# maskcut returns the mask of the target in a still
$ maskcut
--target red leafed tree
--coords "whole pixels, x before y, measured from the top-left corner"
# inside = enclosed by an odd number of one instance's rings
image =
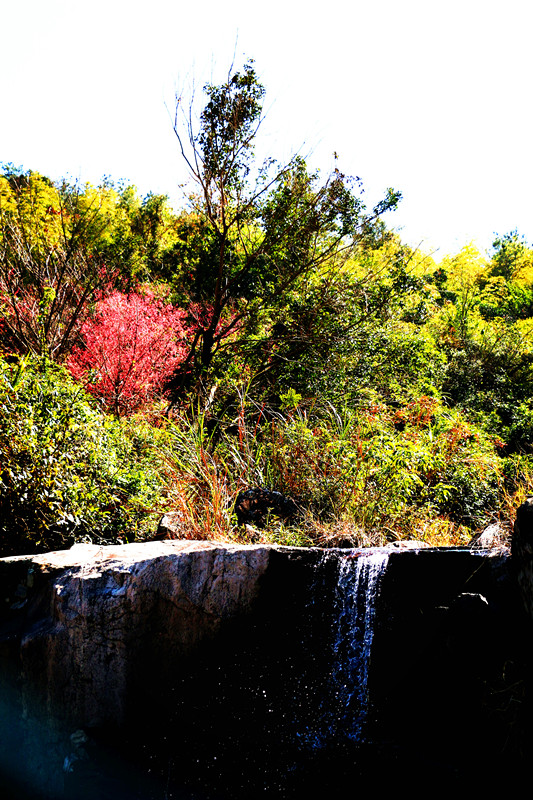
[[[68,360],[68,367],[75,378],[84,382],[88,390],[102,401],[107,408],[119,417],[133,412],[161,391],[165,383],[183,359],[186,352],[184,320],[187,312],[158,300],[152,292],[124,294],[116,291],[98,302],[94,315],[85,321],[81,329],[85,346],[74,348]]]

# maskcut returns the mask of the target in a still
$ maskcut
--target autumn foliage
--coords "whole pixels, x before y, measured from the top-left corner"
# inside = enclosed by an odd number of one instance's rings
[[[186,315],[184,311],[160,300],[151,292],[124,294],[118,290],[98,301],[94,315],[85,321],[81,330],[85,345],[74,348],[68,360],[68,367],[73,376],[84,383],[88,391],[100,399],[106,408],[119,416],[131,413],[162,391],[165,383],[184,357],[184,319]]]
[[[0,410],[0,507],[9,521],[3,529],[11,547],[42,530],[48,543],[124,535],[141,506],[155,519],[139,523],[137,536],[144,537],[160,511],[179,510],[182,535],[323,545],[372,545],[409,537],[433,543],[466,544],[474,531],[497,519],[510,532],[512,508],[533,492],[533,250],[516,231],[497,238],[487,257],[470,245],[440,261],[406,245],[385,224],[381,216],[395,207],[401,196],[391,189],[371,210],[366,208],[359,179],[346,177],[337,166],[325,179],[298,155],[283,167],[273,158],[257,163],[252,146],[261,120],[263,91],[251,62],[220,86],[206,85],[204,113],[176,117],[176,135],[193,183],[184,208],[174,211],[165,196],[149,194],[141,200],[133,186],[54,184],[49,178],[8,165],[0,170]],[[278,519],[257,532],[237,529],[233,507],[239,491],[257,486],[291,496],[306,513],[296,533]],[[101,430],[117,431],[110,445]],[[123,506],[131,500],[132,513],[123,517]],[[100,405],[85,397],[84,388],[94,395]]]

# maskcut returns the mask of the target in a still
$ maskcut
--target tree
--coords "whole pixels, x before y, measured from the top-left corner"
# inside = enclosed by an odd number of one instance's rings
[[[502,276],[505,280],[510,281],[518,278],[527,273],[530,281],[532,276],[532,267],[533,255],[524,238],[516,230],[498,237],[492,242],[493,252],[491,259],[490,272],[491,276]]]
[[[276,312],[293,289],[310,274],[338,267],[361,241],[376,241],[386,233],[380,215],[396,206],[401,195],[393,190],[368,214],[360,198],[360,180],[348,178],[337,168],[323,181],[317,173],[310,173],[303,159],[297,155],[283,168],[271,159],[259,166],[255,164],[253,146],[261,121],[264,88],[259,81],[252,62],[247,62],[241,71],[230,72],[226,81],[220,85],[207,84],[204,88],[207,101],[196,126],[193,121],[192,107],[180,118],[183,106],[180,98],[177,102],[174,128],[181,151],[197,189],[191,200],[193,214],[202,233],[201,252],[185,265],[183,280],[189,279],[192,299],[201,305],[204,313],[194,321],[188,351],[172,382],[173,400],[179,399],[191,383],[198,394],[208,389],[214,357],[224,345],[232,342],[230,334],[239,326],[241,338],[249,334],[251,325],[268,331],[275,325]],[[200,268],[202,281],[196,280]]]
[[[63,361],[78,338],[80,326],[89,312],[89,303],[97,289],[108,284],[115,271],[114,265],[105,258],[105,250],[109,243],[109,232],[116,199],[112,190],[105,186],[98,190],[89,186],[81,187],[64,182],[56,185],[38,173],[9,169],[0,178],[0,324],[4,348],[21,353],[44,354],[57,361]]]
[[[82,324],[83,345],[74,348],[68,360],[68,367],[75,378],[85,383],[87,390],[100,399],[106,408],[119,416],[130,413],[155,396],[183,358],[183,324],[185,312],[157,299],[152,292],[124,294],[117,290],[97,303],[96,312]]]

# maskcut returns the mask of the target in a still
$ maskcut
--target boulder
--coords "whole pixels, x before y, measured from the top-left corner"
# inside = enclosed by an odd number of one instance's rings
[[[279,492],[260,488],[253,488],[239,493],[235,502],[234,509],[239,525],[251,524],[259,528],[263,527],[271,515],[285,522],[293,521],[296,517],[299,510],[297,505],[293,499]]]
[[[500,522],[496,522],[490,524],[480,532],[473,536],[468,545],[470,548],[478,550],[488,550],[496,548],[508,549],[508,536],[506,530]]]
[[[177,539],[184,538],[183,521],[183,516],[181,512],[177,511],[173,512],[167,512],[159,520],[155,536],[154,539]]]

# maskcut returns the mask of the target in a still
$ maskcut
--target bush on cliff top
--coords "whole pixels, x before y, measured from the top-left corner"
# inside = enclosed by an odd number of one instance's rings
[[[117,421],[100,413],[79,385],[75,383],[64,369],[44,359],[28,358],[0,360],[0,556],[59,548],[81,540],[109,543],[118,539],[131,540],[152,522],[149,513],[158,490],[157,477],[139,450],[137,442],[126,435]]]

